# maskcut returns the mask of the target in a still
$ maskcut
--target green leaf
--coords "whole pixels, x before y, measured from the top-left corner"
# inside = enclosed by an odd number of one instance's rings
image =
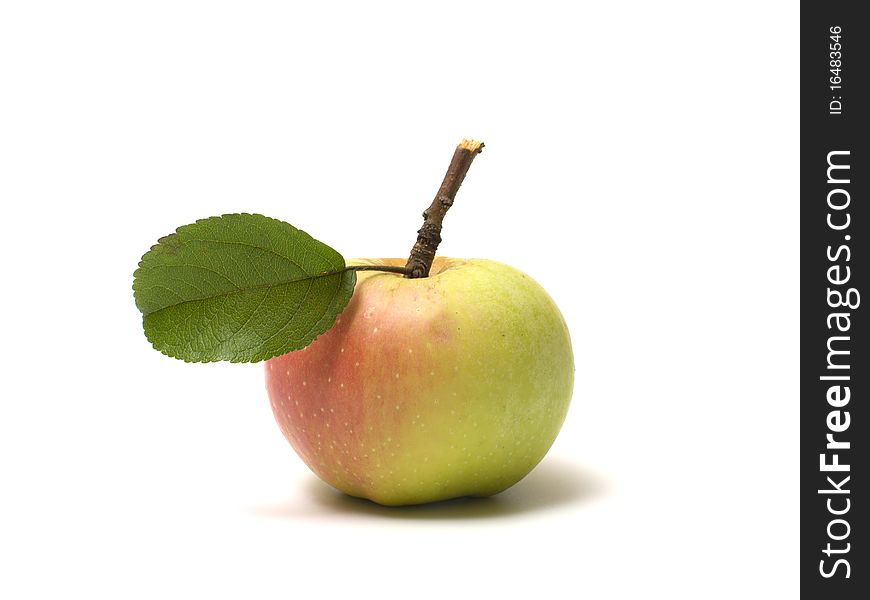
[[[287,223],[256,214],[229,214],[201,220],[177,229],[176,233],[164,237],[144,255],[134,275],[133,289],[136,305],[143,314],[145,335],[157,351],[188,362],[257,362],[305,347],[330,328],[351,297],[356,279],[354,272],[345,270],[345,261],[339,253]]]

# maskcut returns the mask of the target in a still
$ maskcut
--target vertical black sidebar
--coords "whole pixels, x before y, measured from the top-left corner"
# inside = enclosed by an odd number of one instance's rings
[[[800,104],[801,314],[800,384],[801,432],[801,589],[803,597],[832,599],[870,598],[870,535],[867,516],[870,499],[870,472],[867,467],[867,449],[870,444],[870,363],[867,352],[870,339],[867,322],[870,297],[868,288],[870,220],[870,154],[866,114],[870,109],[867,81],[870,76],[870,20],[857,16],[864,3],[814,1],[801,3]]]

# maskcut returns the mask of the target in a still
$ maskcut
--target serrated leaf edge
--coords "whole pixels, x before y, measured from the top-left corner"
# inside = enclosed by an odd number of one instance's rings
[[[310,277],[275,284],[256,286],[247,289],[273,288],[277,285],[281,285],[328,276],[350,274],[350,282],[351,294],[348,298],[348,302],[337,311],[324,330],[316,336],[307,344],[275,353],[265,353],[261,355],[254,355],[251,359],[237,358],[214,360],[198,360],[176,355],[164,349],[157,346],[155,341],[149,336],[144,322],[146,317],[162,310],[190,302],[206,300],[206,298],[187,300],[146,313],[139,309],[138,298],[138,277],[143,268],[143,263],[147,255],[161,245],[164,239],[176,234],[182,230],[212,220],[237,216],[250,216],[259,217],[277,222],[292,229],[311,240],[323,244],[303,230],[296,227],[289,223],[258,213],[229,213],[198,219],[194,222],[177,227],[173,233],[160,237],[157,243],[152,245],[141,257],[134,274],[134,280],[131,287],[134,295],[134,301],[142,316],[142,327],[146,338],[151,345],[153,349],[168,357],[190,364],[203,364],[219,362],[229,362],[234,364],[263,362],[272,358],[294,351],[300,350],[308,346],[321,336],[331,329],[349,302],[356,284],[356,273],[345,269],[338,271],[329,272]],[[299,266],[293,259],[278,254],[271,250],[267,250],[283,260],[287,260]],[[327,307],[332,305],[342,286],[341,281]],[[232,293],[225,293],[211,298],[230,295]],[[342,261],[347,268],[346,262],[342,256]],[[317,253],[320,257],[327,258],[321,254]],[[279,332],[287,325],[285,324]]]

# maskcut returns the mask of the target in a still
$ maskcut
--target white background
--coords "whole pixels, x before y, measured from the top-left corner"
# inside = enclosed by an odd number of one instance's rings
[[[4,598],[735,598],[796,598],[798,585],[798,6],[792,2],[500,2],[172,2],[5,2],[0,9],[0,146],[2,370],[0,416],[0,596]],[[445,222],[442,255],[495,258],[530,273],[555,297],[572,331],[577,372],[573,404],[562,432],[547,458],[526,480],[494,500],[396,510],[344,499],[310,474],[274,425],[259,365],[185,365],[154,352],[143,337],[130,286],[137,260],[158,237],[198,218],[229,212],[259,212],[289,221],[350,256],[406,256],[456,143],[467,135],[487,142]]]

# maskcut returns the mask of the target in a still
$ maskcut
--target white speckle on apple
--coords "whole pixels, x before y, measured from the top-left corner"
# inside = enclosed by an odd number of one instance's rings
[[[331,383],[332,380],[331,377],[328,377],[328,383]]]
[[[342,382],[340,385],[340,388],[344,388],[344,384]]]
[[[355,362],[355,367],[357,367],[361,364],[359,362]]]
[[[396,411],[400,410],[400,405],[396,404],[398,405],[395,405],[395,410],[398,410]]]
[[[395,377],[397,380],[400,376],[400,375],[397,371],[397,373],[395,373]]]
[[[302,384],[303,386],[307,386],[307,382],[303,380]]]
[[[342,352],[343,354],[345,350],[342,346],[340,349],[341,354]]]
[[[377,328],[379,327],[375,327],[374,329],[373,327],[373,333],[377,333],[379,329]]]
[[[413,353],[413,349],[412,348],[408,348],[408,353],[411,354]]]

